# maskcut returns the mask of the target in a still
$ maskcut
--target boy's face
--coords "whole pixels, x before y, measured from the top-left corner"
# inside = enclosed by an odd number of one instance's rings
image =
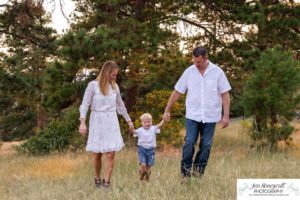
[[[144,119],[143,118],[142,123],[143,128],[148,129],[151,127],[152,123],[152,119]]]

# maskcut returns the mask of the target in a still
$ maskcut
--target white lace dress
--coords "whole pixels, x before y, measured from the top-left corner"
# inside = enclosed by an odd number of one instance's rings
[[[79,110],[80,110],[80,118],[85,118],[90,105],[91,105],[91,113],[89,123],[89,131],[87,145],[86,150],[91,152],[100,153],[110,152],[114,151],[118,151],[122,149],[124,145],[120,130],[119,122],[118,120],[116,111],[124,117],[126,121],[130,121],[130,118],[127,112],[127,110],[121,98],[119,88],[114,91],[110,85],[109,88],[109,94],[105,97],[100,90],[99,82],[95,80],[89,83],[84,94],[83,100]]]

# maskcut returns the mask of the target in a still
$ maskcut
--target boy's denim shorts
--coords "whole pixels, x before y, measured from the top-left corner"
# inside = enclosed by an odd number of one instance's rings
[[[153,166],[154,164],[155,156],[155,152],[154,148],[148,149],[145,148],[141,146],[138,146],[138,155],[140,164],[142,164],[148,166]]]

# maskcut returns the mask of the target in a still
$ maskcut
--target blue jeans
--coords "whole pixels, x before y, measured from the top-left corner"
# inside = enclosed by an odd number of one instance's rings
[[[216,123],[205,123],[199,122],[186,118],[186,131],[185,142],[183,146],[181,165],[181,172],[182,176],[190,176],[192,167],[194,171],[200,173],[198,174],[203,174],[208,161],[214,135],[215,127]],[[199,136],[200,132],[200,141],[199,150],[196,155],[195,159],[193,160],[195,149],[195,145]]]
[[[145,165],[149,167],[153,166],[154,164],[155,156],[155,152],[154,148],[148,149],[145,148],[141,146],[138,146],[138,156],[140,165]]]

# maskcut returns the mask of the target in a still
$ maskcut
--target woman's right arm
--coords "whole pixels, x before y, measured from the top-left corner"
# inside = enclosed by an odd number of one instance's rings
[[[79,109],[80,113],[80,125],[79,130],[80,134],[85,135],[87,131],[86,125],[85,121],[87,112],[91,103],[94,93],[94,86],[92,82],[89,82],[89,83],[85,91],[83,99]]]

